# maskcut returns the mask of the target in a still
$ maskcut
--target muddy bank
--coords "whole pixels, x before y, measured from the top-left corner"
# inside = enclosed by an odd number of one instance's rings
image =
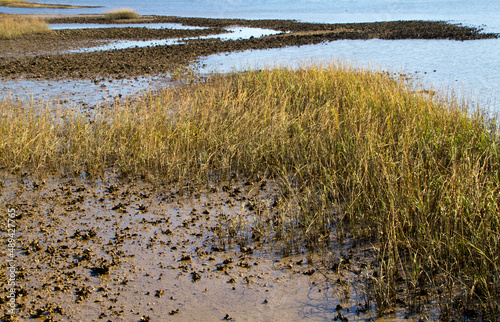
[[[6,250],[1,252],[2,271],[6,270],[6,259],[12,258],[16,267],[16,317],[63,321],[92,320],[163,321],[169,318],[194,321],[247,320],[271,320],[276,321],[369,319],[381,314],[403,318],[407,301],[402,296],[395,311],[376,312],[370,282],[377,273],[377,265],[373,262],[376,250],[368,243],[337,242],[333,231],[329,238],[330,248],[321,252],[312,252],[297,244],[291,252],[283,253],[279,237],[259,234],[258,221],[273,226],[279,193],[277,186],[271,181],[241,182],[202,187],[177,187],[166,184],[150,184],[133,180],[121,181],[110,178],[98,181],[80,180],[33,180],[26,178],[4,176],[2,181],[0,207],[4,214],[13,213],[15,253],[11,258]],[[3,292],[0,302],[5,310],[10,299]],[[2,272],[0,282],[5,286],[7,282],[6,275]],[[2,222],[2,238],[8,238]],[[10,317],[4,315],[2,320],[8,321]]]
[[[186,66],[200,57],[220,53],[256,49],[277,48],[289,46],[298,46],[345,39],[442,39],[467,40],[499,37],[495,34],[484,34],[475,28],[447,24],[443,22],[409,21],[351,24],[324,24],[300,23],[295,21],[269,20],[215,19],[166,17],[151,17],[134,20],[139,23],[181,23],[186,25],[211,27],[205,30],[151,30],[144,28],[121,28],[82,30],[59,30],[47,35],[38,35],[19,40],[1,41],[0,77],[56,78],[60,77],[83,78],[106,77],[121,78],[129,76],[154,75],[170,72],[180,66]],[[94,46],[96,41],[115,39],[160,39],[172,37],[190,37],[222,32],[221,28],[234,25],[272,29],[282,31],[282,34],[244,40],[221,41],[216,39],[193,40],[186,44],[117,50],[88,53],[58,54],[62,49]],[[71,17],[50,19],[49,23],[107,23],[103,17]],[[27,58],[22,53],[38,54],[42,50],[45,54]]]
[[[478,39],[496,37],[492,34],[480,34],[481,30],[476,28],[449,24],[444,22],[422,21],[405,21],[362,23],[343,23],[339,24],[319,23],[306,23],[293,20],[255,20],[233,19],[221,19],[163,16],[144,16],[138,19],[116,20],[108,20],[101,16],[74,16],[72,17],[55,17],[48,20],[49,23],[96,23],[100,24],[119,23],[179,23],[191,26],[216,27],[241,26],[279,30],[285,32],[311,31],[314,30],[337,30],[345,28],[369,32],[374,37],[388,32],[394,34],[394,39],[405,39],[405,37],[413,38],[417,35],[423,38],[429,38],[436,39],[445,38],[461,40],[470,39]]]
[[[140,40],[165,39],[195,37],[217,34],[224,32],[222,28],[215,27],[210,29],[194,30],[159,29],[137,28],[84,29],[77,29],[73,30],[69,29],[56,30],[44,35],[39,34],[29,35],[21,39],[2,41],[2,46],[0,50],[0,61],[6,62],[12,59],[22,60],[28,56],[53,55],[54,53],[63,52],[73,49],[79,49],[91,47],[108,43],[113,40]]]

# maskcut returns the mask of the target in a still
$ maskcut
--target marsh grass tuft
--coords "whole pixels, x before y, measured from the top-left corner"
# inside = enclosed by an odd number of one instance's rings
[[[38,34],[51,32],[51,30],[47,24],[44,20],[36,19],[19,19],[5,18],[0,20],[0,39],[12,39],[21,37],[25,35],[34,34]]]
[[[112,20],[131,19],[135,19],[139,18],[139,14],[135,11],[131,9],[125,8],[121,8],[123,9],[118,9],[108,12],[105,13],[104,18],[108,20]]]
[[[296,70],[282,69],[251,71],[228,75],[215,75],[204,83],[188,85],[146,95],[138,102],[116,104],[108,109],[101,109],[91,117],[64,108],[56,109],[0,103],[0,161],[2,167],[14,171],[27,169],[40,175],[62,173],[97,175],[110,169],[123,175],[142,176],[174,182],[209,182],[229,180],[237,174],[249,178],[273,178],[279,182],[282,193],[277,206],[278,210],[268,222],[257,227],[262,235],[267,226],[287,246],[305,245],[310,249],[325,247],[332,231],[339,240],[348,234],[357,239],[372,239],[378,252],[377,274],[370,282],[380,309],[395,305],[397,284],[404,282],[410,310],[422,288],[438,297],[444,319],[466,309],[484,317],[499,316],[500,288],[500,153],[497,121],[481,111],[473,112],[453,101],[442,102],[411,90],[404,81],[391,78],[385,74],[339,66],[317,67]]]

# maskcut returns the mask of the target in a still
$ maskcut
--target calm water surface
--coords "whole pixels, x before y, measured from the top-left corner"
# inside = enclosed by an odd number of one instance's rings
[[[485,24],[495,28],[499,27],[500,2],[496,0],[354,0],[314,0],[310,1],[296,0],[151,0],[147,1],[133,0],[109,0],[105,1],[95,0],[39,0],[40,3],[49,3],[96,6],[102,6],[102,8],[88,9],[28,9],[0,8],[1,12],[24,13],[49,13],[60,14],[101,13],[117,8],[127,7],[135,10],[142,14],[230,18],[261,19],[265,18],[286,19],[295,19],[303,21],[328,22],[355,22],[397,20],[411,20],[415,19],[456,21],[479,25]]]
[[[339,41],[323,44],[275,50],[253,51],[211,56],[202,60],[208,66],[202,71],[239,69],[265,65],[270,66],[278,64],[296,65],[305,60],[328,61],[341,59],[355,62],[363,65],[416,75],[427,87],[452,88],[500,111],[500,39],[483,41],[431,41],[409,40],[385,41],[380,40],[358,41]],[[0,8],[0,12],[15,13],[76,14],[102,13],[117,8],[131,8],[142,14],[168,15],[192,17],[236,18],[257,19],[275,18],[280,19],[295,19],[300,21],[338,23],[343,22],[364,22],[398,20],[441,20],[484,28],[485,31],[500,33],[500,1],[496,0],[431,0],[315,0],[311,1],[289,0],[153,0],[149,1],[127,0],[123,1],[113,0],[104,1],[92,0],[41,0],[37,2],[79,5],[104,6],[96,9],[73,9],[69,10]]]

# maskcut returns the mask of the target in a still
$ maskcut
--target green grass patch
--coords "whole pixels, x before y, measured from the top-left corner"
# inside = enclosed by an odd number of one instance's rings
[[[180,183],[228,180],[234,176],[275,178],[280,182],[283,193],[279,214],[281,221],[268,233],[283,241],[284,248],[289,240],[313,249],[327,246],[320,242],[332,234],[340,240],[347,236],[372,241],[378,252],[377,274],[369,281],[379,308],[392,307],[397,301],[397,288],[403,284],[409,304],[417,300],[421,289],[435,290],[444,320],[466,307],[485,317],[498,317],[500,297],[500,152],[497,120],[488,117],[481,111],[473,112],[453,101],[442,102],[409,89],[404,82],[380,73],[335,66],[296,69],[279,69],[244,72],[231,75],[216,75],[204,83],[164,90],[156,95],[147,95],[135,103],[117,104],[90,117],[64,108],[55,109],[0,103],[0,164],[11,171],[30,170],[40,175],[57,173],[97,175],[109,169],[126,176],[142,176]]]
[[[131,9],[124,8],[122,9],[118,9],[108,12],[105,13],[104,18],[108,20],[114,20],[131,19],[135,19],[139,18],[139,14],[135,11]]]
[[[19,38],[25,35],[34,34],[38,34],[51,32],[51,30],[45,21],[38,19],[16,19],[6,18],[0,20],[0,39],[10,39]]]

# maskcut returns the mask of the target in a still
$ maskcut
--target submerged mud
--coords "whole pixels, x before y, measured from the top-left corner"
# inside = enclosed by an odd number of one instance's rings
[[[263,212],[272,213],[278,188],[271,182],[260,181],[203,187],[176,187],[166,184],[150,184],[138,181],[100,180],[31,180],[10,177],[4,180],[1,190],[1,210],[6,214],[11,208],[15,215],[15,252],[12,258],[16,267],[16,318],[40,318],[46,321],[111,320],[142,321],[163,321],[171,318],[194,321],[243,320],[268,320],[272,321],[369,319],[377,316],[369,283],[376,269],[374,249],[370,244],[354,244],[347,240],[324,252],[311,252],[301,247],[290,253],[282,253],[279,241],[251,232],[257,220],[273,220],[261,217]],[[400,307],[387,316],[404,317],[405,298],[401,298]],[[9,300],[6,294],[0,300],[3,308]],[[2,251],[2,264],[10,256]],[[1,283],[6,285],[5,275],[1,274]],[[4,315],[2,320],[9,320],[14,316]],[[2,229],[2,237],[6,238],[6,229]]]
[[[71,30],[57,30],[45,35],[32,35],[22,39],[0,41],[0,77],[15,78],[20,76],[30,78],[88,78],[105,77],[122,78],[130,76],[158,75],[171,72],[180,66],[186,66],[201,57],[221,53],[255,49],[278,48],[290,46],[298,46],[345,39],[442,39],[465,40],[495,38],[499,35],[482,33],[476,28],[448,24],[444,22],[408,21],[341,24],[326,24],[302,23],[290,20],[258,20],[161,17],[145,17],[134,21],[127,20],[123,23],[181,23],[186,25],[210,27],[202,30],[156,30],[144,28],[118,28]],[[96,46],[96,42],[120,39],[142,40],[149,39],[182,38],[221,33],[227,26],[242,26],[263,28],[281,31],[281,34],[240,40],[200,39],[191,40],[187,43],[177,45],[122,49],[109,51],[65,54],[60,52],[70,49]],[[116,23],[120,21],[108,21],[101,17],[68,17],[50,19],[49,23]]]

